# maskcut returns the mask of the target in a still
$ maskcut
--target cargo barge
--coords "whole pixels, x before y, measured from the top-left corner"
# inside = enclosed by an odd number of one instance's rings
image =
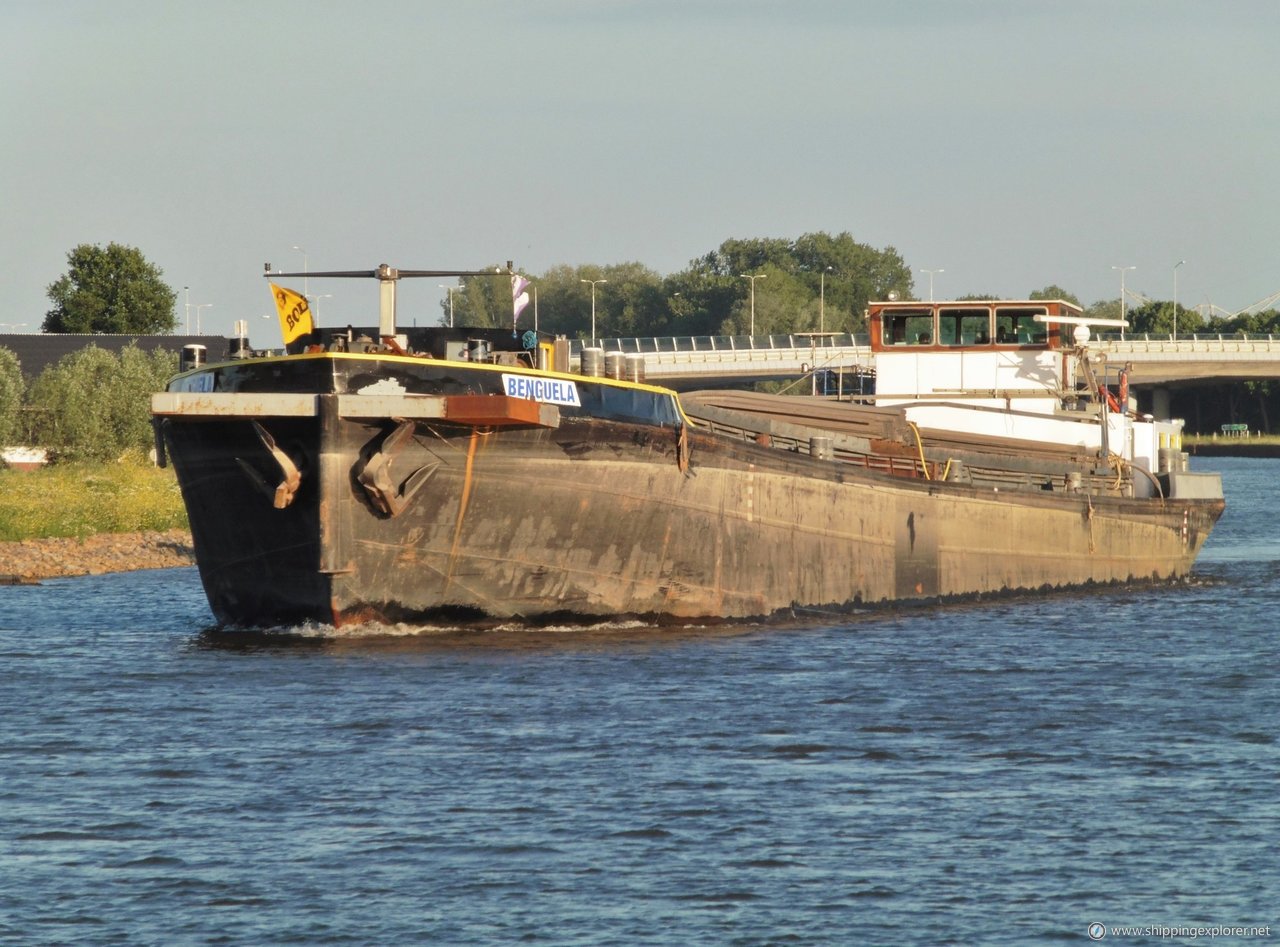
[[[660,622],[772,619],[811,609],[840,612],[875,604],[1185,577],[1224,507],[1218,475],[1189,472],[1179,446],[1181,423],[1138,416],[1126,392],[1108,390],[1080,311],[1064,302],[875,303],[869,311],[878,393],[864,402],[725,391],[678,394],[640,381],[583,374],[554,351],[498,351],[487,342],[396,330],[394,269],[357,274],[379,278],[383,303],[377,329],[311,330],[281,355],[192,366],[152,399],[158,449],[175,467],[189,515],[198,567],[212,609],[220,624],[249,627],[321,624],[599,620],[631,617]]]

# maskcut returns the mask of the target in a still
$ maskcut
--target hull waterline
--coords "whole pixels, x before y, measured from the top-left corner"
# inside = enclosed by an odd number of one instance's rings
[[[404,421],[339,417],[336,395],[320,396],[316,417],[260,419],[300,471],[300,485],[287,508],[273,507],[275,464],[250,418],[168,423],[164,433],[188,506],[201,576],[218,621],[238,625],[420,621],[642,617],[678,621],[766,618],[806,608],[839,610],[877,603],[1186,576],[1221,509],[1221,503],[1012,492],[897,477],[709,434],[591,418],[565,419],[559,426],[495,429],[430,421],[415,422],[386,468],[395,514],[360,482],[362,473]]]

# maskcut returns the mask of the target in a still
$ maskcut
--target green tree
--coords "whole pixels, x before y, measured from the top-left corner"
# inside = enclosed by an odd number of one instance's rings
[[[531,303],[522,318],[522,323],[532,329],[536,317],[538,330],[543,334],[585,337],[589,333],[590,317],[590,287],[581,285],[579,280],[583,278],[599,279],[602,275],[597,267],[585,268],[558,265],[533,279],[537,300],[536,314]],[[601,301],[604,286],[597,286],[597,304]]]
[[[735,305],[745,299],[744,292],[748,287],[748,283],[737,275],[719,271],[704,257],[693,261],[687,269],[664,279],[664,291],[667,307],[671,314],[669,335],[705,336],[719,334],[724,321],[728,318]]]
[[[596,286],[596,337],[629,337],[665,334],[669,309],[663,292],[661,276],[638,262],[626,262],[601,268],[601,277],[609,282]],[[578,284],[586,303],[587,333],[590,334],[590,300],[592,286]]]
[[[1174,327],[1174,304],[1169,301],[1152,301],[1141,306],[1132,308],[1128,311],[1127,318],[1132,332],[1166,336],[1172,334]],[[1203,328],[1203,318],[1198,311],[1177,306],[1177,329],[1179,336],[1195,333]]]
[[[817,305],[802,277],[772,264],[767,264],[753,271],[754,281],[739,277],[743,291],[734,303],[730,312],[719,328],[721,335],[747,335],[753,331],[758,336],[789,334],[818,326]],[[752,286],[754,282],[754,321],[752,315]]]
[[[541,333],[588,337],[591,331],[592,288],[582,280],[602,281],[595,288],[597,337],[625,337],[662,331],[670,320],[671,314],[661,277],[641,264],[631,262],[606,266],[554,267],[542,275],[528,277],[534,282],[528,293],[537,299],[537,324]],[[512,324],[509,278],[466,277],[454,295],[455,324],[472,326],[508,326]],[[532,302],[520,316],[518,326],[521,331],[534,327],[535,311]],[[443,302],[443,310],[447,316],[447,302]]]
[[[1161,324],[1161,306],[1153,301],[1139,306],[1129,307],[1126,318],[1129,324],[1128,331],[1137,334],[1144,334],[1156,332],[1168,332],[1168,324]]]
[[[847,231],[834,236],[822,232],[806,234],[792,241],[775,238],[725,241],[717,251],[691,261],[689,274],[707,281],[707,310],[712,325],[719,328],[732,318],[736,326],[749,322],[749,281],[740,278],[743,274],[770,273],[766,281],[757,283],[757,333],[761,332],[761,293],[778,285],[781,276],[795,278],[803,288],[807,301],[797,305],[788,288],[773,295],[773,300],[796,305],[788,318],[764,321],[773,332],[818,328],[820,311],[822,326],[829,331],[852,331],[863,326],[862,314],[870,300],[886,298],[892,291],[907,299],[913,291],[912,273],[894,247],[879,250],[854,240]],[[739,318],[745,304],[748,315],[745,321]]]
[[[863,314],[869,301],[888,298],[890,293],[897,293],[900,298],[910,298],[914,291],[912,272],[896,249],[888,246],[882,250],[857,242],[848,231],[834,236],[821,232],[802,235],[793,243],[793,254],[813,296],[824,311],[822,322],[827,331],[853,331],[864,327]]]
[[[1251,334],[1272,334],[1280,332],[1280,311],[1269,309],[1256,312],[1241,312],[1224,319],[1217,319],[1207,328],[1212,331],[1224,334],[1246,333]],[[1181,315],[1178,332],[1182,332]]]
[[[756,334],[808,331],[821,327],[828,331],[853,331],[862,327],[867,301],[887,297],[892,291],[909,298],[912,288],[911,271],[893,247],[881,250],[856,242],[848,232],[833,236],[825,233],[806,234],[793,241],[779,238],[729,239],[716,250],[694,259],[684,271],[664,277],[636,261],[610,265],[556,266],[541,275],[530,276],[536,289],[538,329],[544,333],[586,337],[591,333],[591,288],[582,281],[597,281],[596,290],[596,336],[696,336],[749,331],[751,284],[742,274],[770,274],[756,285]],[[466,277],[453,295],[455,323],[461,326],[505,326],[511,324],[509,282],[502,278]],[[527,309],[520,321],[521,328],[532,327],[534,314]],[[448,301],[441,299],[442,323],[447,323]]]
[[[129,449],[147,451],[152,442],[149,414],[149,395],[162,389],[176,369],[176,357],[159,349],[147,354],[131,345],[118,356],[92,345],[66,356],[40,374],[28,389],[27,400],[33,419],[32,442],[54,451],[60,457],[71,459],[106,460],[118,458]]]
[[[1084,309],[1084,316],[1088,318],[1114,320],[1121,318],[1121,304],[1119,298],[1111,300],[1099,300]]]
[[[1268,408],[1268,404],[1274,396],[1276,387],[1274,382],[1268,381],[1249,381],[1244,383],[1245,389],[1256,398],[1258,409],[1258,415],[1260,419],[1259,430],[1265,434],[1271,434],[1271,428]]]
[[[1055,284],[1051,284],[1042,289],[1031,292],[1028,297],[1029,300],[1062,300],[1084,308],[1078,297]]]
[[[734,275],[744,273],[753,273],[768,265],[784,271],[791,271],[797,268],[792,241],[779,238],[759,238],[743,239],[731,238],[723,242],[718,249],[702,258],[712,271],[725,275]]]
[[[110,391],[112,420],[121,451],[129,449],[148,450],[154,443],[150,409],[150,395],[165,389],[168,381],[178,370],[178,356],[159,348],[145,351],[132,344],[122,349],[118,357],[120,367]]]
[[[48,287],[47,295],[55,306],[47,312],[42,328],[46,332],[73,333],[165,333],[174,331],[177,325],[174,307],[176,294],[162,279],[162,271],[146,260],[138,249],[112,242],[106,248],[96,245],[80,244],[68,253],[69,270]]]
[[[453,293],[454,325],[458,327],[490,328],[510,327],[512,323],[511,277],[504,266],[493,265],[493,275],[459,277],[459,286]],[[441,325],[449,325],[449,302],[447,296],[441,303]],[[522,315],[521,324],[525,322],[526,315]]]
[[[0,348],[0,446],[12,445],[21,435],[20,416],[19,412],[25,387],[18,358],[14,352],[6,348]]]

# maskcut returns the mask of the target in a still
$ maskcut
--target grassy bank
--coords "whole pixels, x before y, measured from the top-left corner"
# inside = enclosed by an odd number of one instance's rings
[[[1243,437],[1233,437],[1206,435],[1184,435],[1182,439],[1182,449],[1188,453],[1206,456],[1224,456],[1270,458],[1280,457],[1280,435],[1255,435]]]
[[[83,537],[94,534],[187,528],[187,521],[173,469],[158,469],[141,457],[108,464],[82,463],[61,464],[34,471],[14,471],[0,468],[0,541],[61,537]]]
[[[1207,434],[1184,434],[1182,439],[1184,448],[1189,445],[1201,446],[1206,445],[1257,445],[1280,446],[1280,435],[1251,433],[1247,436],[1241,437]]]

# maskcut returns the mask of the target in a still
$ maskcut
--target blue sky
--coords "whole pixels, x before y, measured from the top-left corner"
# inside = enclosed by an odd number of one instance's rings
[[[389,0],[353,2],[12,0],[0,6],[0,331],[37,331],[73,245],[116,241],[139,247],[184,299],[202,305],[202,329],[227,334],[235,319],[249,319],[257,345],[278,344],[262,262],[290,269],[320,269],[477,267],[509,259],[534,275],[553,266],[638,261],[666,275],[729,239],[849,231],[859,242],[900,251],[925,295],[931,268],[938,298],[976,293],[1016,296],[1056,283],[1088,302],[1119,296],[1119,266],[1127,266],[1126,287],[1154,298],[1170,299],[1178,260],[1178,301],[1239,310],[1280,291],[1276,230],[1280,196],[1280,4],[1271,0],[849,0],[493,0],[483,3]],[[377,296],[372,283],[311,283],[322,323],[370,322]],[[400,320],[434,323],[443,292],[432,280],[402,285]]]

